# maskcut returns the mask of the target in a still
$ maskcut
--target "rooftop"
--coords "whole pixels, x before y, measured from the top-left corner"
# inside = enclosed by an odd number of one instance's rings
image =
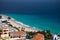
[[[38,34],[34,36],[31,40],[41,40],[45,37],[44,36],[43,34],[39,34],[38,32]]]
[[[16,31],[18,32],[14,31],[16,32],[11,32],[12,34],[16,34],[20,35],[26,33],[22,31]]]
[[[24,34],[24,32],[23,31],[20,31],[16,32],[16,34]]]

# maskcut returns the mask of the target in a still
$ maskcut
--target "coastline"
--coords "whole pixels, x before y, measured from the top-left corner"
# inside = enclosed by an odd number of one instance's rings
[[[30,31],[35,32],[39,31],[37,29],[25,24],[19,21],[17,21],[13,18],[12,18],[8,21],[7,17],[10,17],[5,15],[4,15],[0,15],[4,17],[2,18],[5,19],[13,25],[13,26],[18,28],[21,27],[25,28],[25,31]]]
[[[53,29],[54,27],[52,27],[50,28],[50,26],[48,26],[48,28],[46,27],[46,29],[44,29],[44,26],[42,27],[41,26],[39,27],[39,25],[38,26],[31,26],[34,25],[33,23],[30,27],[29,23],[24,23],[24,21],[18,20],[19,18],[17,18],[17,17],[21,17],[21,15],[18,16],[18,15],[17,16],[15,15],[13,16],[13,15],[9,15],[9,14],[3,14],[3,16],[5,16],[6,17],[7,16],[7,17],[11,17],[11,19],[16,23],[19,24],[19,25],[22,24],[23,26],[24,26],[24,28],[29,28],[32,31],[31,29],[38,30],[38,31],[43,31],[43,30],[46,31],[46,30],[50,30],[52,34],[59,34],[60,33],[59,30],[58,31],[57,30],[55,31],[55,29]],[[23,25],[23,24],[28,24],[27,26]],[[35,27],[35,28],[32,28]],[[15,16],[16,16],[16,17]],[[23,18],[23,17],[22,17]],[[15,19],[16,18],[16,19]],[[25,19],[25,18],[24,18]],[[23,19],[22,19],[23,20]],[[21,26],[22,27],[22,26]],[[52,28],[52,29],[51,29]],[[27,31],[28,31],[28,30]]]

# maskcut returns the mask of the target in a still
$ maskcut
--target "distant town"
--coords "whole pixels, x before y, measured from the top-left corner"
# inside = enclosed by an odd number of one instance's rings
[[[18,23],[14,21],[11,17],[3,15],[0,15],[0,40],[60,40],[60,34],[52,34],[50,30],[39,30],[29,27],[26,26]]]

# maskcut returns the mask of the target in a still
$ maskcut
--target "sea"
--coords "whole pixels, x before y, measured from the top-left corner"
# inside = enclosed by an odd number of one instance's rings
[[[0,14],[6,15],[9,16],[14,19],[14,20],[29,26],[33,28],[35,28],[39,30],[49,30],[54,34],[60,34],[60,12],[59,14],[60,10],[59,12],[60,8],[59,2],[60,4],[60,2],[55,0],[0,0]]]

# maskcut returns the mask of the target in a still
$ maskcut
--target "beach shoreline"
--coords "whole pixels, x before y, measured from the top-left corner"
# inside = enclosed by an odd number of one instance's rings
[[[10,25],[11,24],[15,27],[19,28],[20,31],[22,29],[20,28],[25,28],[24,32],[25,31],[32,32],[36,32],[39,31],[35,28],[30,27],[29,25],[25,25],[24,23],[16,21],[14,18],[12,18],[9,20],[6,18],[10,16],[2,15],[1,15],[3,19],[6,19],[9,23],[10,21]]]

